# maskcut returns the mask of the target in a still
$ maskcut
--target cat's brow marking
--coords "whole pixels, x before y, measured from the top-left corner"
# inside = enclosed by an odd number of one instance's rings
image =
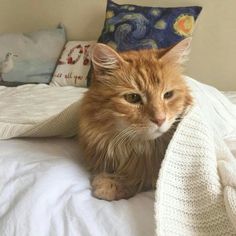
[[[161,78],[162,80],[163,74],[161,70],[157,70],[157,83],[159,86],[160,83]]]

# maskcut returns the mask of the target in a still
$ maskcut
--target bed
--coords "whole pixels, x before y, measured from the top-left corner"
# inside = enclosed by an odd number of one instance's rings
[[[0,196],[0,235],[4,236],[17,235],[31,235],[35,236],[40,235],[80,235],[84,236],[89,235],[99,235],[103,236],[108,235],[155,235],[156,228],[154,207],[155,197],[155,191],[143,192],[128,200],[122,200],[114,202],[108,202],[94,198],[91,194],[90,179],[90,175],[83,166],[80,160],[82,158],[78,145],[77,137],[72,137],[71,130],[73,126],[66,130],[61,129],[70,137],[64,138],[52,137],[50,138],[40,137],[43,133],[39,131],[44,129],[39,124],[43,123],[47,116],[52,117],[51,113],[45,109],[44,117],[30,121],[34,126],[41,127],[36,133],[20,129],[20,133],[14,129],[15,136],[25,136],[30,133],[33,138],[19,138],[11,136],[12,139],[0,141],[0,187],[1,191]],[[64,92],[70,94],[70,99],[64,102],[60,109],[53,110],[57,115],[56,117],[60,116],[62,110],[68,110],[69,101],[74,104],[77,96],[78,100],[86,89],[65,87]],[[25,85],[20,88],[25,92],[35,90],[38,98],[37,89],[42,90],[46,93],[47,89],[53,89],[45,85]],[[227,142],[232,152],[236,155],[236,139],[228,137]],[[230,92],[223,93],[236,105],[236,92]],[[29,114],[23,116],[24,122],[29,122],[28,117],[32,116],[29,111]],[[4,88],[9,92],[15,88]],[[17,100],[14,105],[19,106],[19,100]],[[62,94],[54,91],[56,95]],[[34,104],[33,98],[30,104]],[[4,120],[3,114],[0,119]],[[7,133],[13,135],[12,131]],[[57,91],[59,88],[52,88]],[[21,119],[20,114],[17,118]],[[31,87],[39,87],[34,89]]]

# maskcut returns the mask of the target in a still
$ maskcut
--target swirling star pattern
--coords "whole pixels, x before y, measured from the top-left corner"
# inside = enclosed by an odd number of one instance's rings
[[[177,43],[183,39],[192,35],[197,18],[200,13],[202,8],[197,6],[187,7],[164,8],[156,7],[146,7],[127,4],[123,5],[120,5],[108,0],[104,27],[101,35],[98,41],[109,45],[119,51],[134,50],[148,48],[167,48]]]

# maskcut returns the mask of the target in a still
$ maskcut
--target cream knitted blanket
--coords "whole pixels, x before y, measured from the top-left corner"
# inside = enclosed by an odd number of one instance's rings
[[[78,115],[79,100],[83,95],[83,93],[88,89],[69,86],[65,87],[53,87],[44,84],[34,85],[29,84],[17,87],[8,87],[0,86],[0,139],[7,139],[17,137],[39,137],[62,136],[67,137],[76,135],[77,131],[79,113]]]
[[[236,106],[232,104],[220,93],[214,89],[187,78],[196,100],[196,104],[179,125],[177,130],[169,146],[161,168],[157,184],[155,210],[156,214],[156,231],[157,235],[175,236],[178,235],[189,236],[194,235],[217,236],[236,235],[236,158],[230,151],[224,141],[225,138],[236,137]]]

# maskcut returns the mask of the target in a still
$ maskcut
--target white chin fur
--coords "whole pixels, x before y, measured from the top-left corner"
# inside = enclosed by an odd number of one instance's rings
[[[153,140],[163,135],[163,133],[158,131],[158,129],[156,132],[150,133],[147,135],[147,139],[149,140]]]
[[[144,130],[139,130],[137,127],[137,138],[143,138],[147,140],[153,140],[161,136],[170,129],[175,120],[176,119],[172,119],[168,121],[165,121],[159,128],[157,125],[150,121],[148,124],[148,128]],[[129,123],[121,119],[119,119],[116,124],[119,131],[121,131],[131,126]]]
[[[157,138],[161,136],[166,132],[169,130],[173,123],[172,121],[168,121],[164,122],[161,126],[162,127],[159,127],[155,124],[151,122],[150,122],[148,131],[147,132],[147,136],[146,134],[147,139],[152,140]]]

